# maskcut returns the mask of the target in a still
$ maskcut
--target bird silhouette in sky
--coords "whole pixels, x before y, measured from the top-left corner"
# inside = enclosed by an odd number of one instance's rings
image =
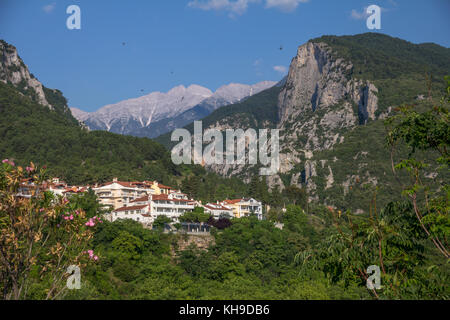
[[[283,46],[280,46],[279,50],[280,49],[281,52],[283,50]]]

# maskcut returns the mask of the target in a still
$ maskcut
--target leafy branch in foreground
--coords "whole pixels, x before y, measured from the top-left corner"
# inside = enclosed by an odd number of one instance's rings
[[[98,222],[102,221],[98,218],[87,219],[85,212],[61,197],[55,197],[50,193],[44,191],[45,175],[45,169],[38,170],[33,163],[25,169],[15,166],[14,162],[5,159],[0,167],[0,290],[4,300],[11,300],[28,299],[34,293],[38,292],[38,299],[57,299],[63,297],[67,289],[65,281],[69,275],[66,271],[69,266],[76,266],[82,269],[91,261],[99,259],[91,250],[86,250],[89,243],[93,236],[93,226]]]
[[[450,141],[449,113],[450,93],[450,77],[446,77],[447,85],[446,95],[441,100],[439,106],[434,106],[423,112],[418,112],[414,106],[403,106],[398,109],[399,114],[388,119],[386,123],[389,130],[387,141],[392,150],[391,156],[393,174],[397,176],[397,170],[406,170],[413,180],[409,186],[404,186],[403,194],[409,198],[413,205],[415,214],[424,232],[438,250],[446,259],[450,258],[448,239],[450,232],[449,202],[450,188],[448,181],[448,167],[450,163],[449,147]],[[444,183],[436,190],[432,190],[423,180],[425,169],[435,166],[444,173]],[[410,158],[402,160],[395,164],[393,155],[400,142],[405,143],[410,149]],[[427,163],[412,156],[418,151],[437,154],[434,163]]]
[[[368,267],[374,265],[379,267],[381,271],[381,289],[370,288],[369,291],[375,299],[421,299],[425,298],[433,299],[445,297],[446,293],[446,275],[437,270],[432,273],[425,269],[425,249],[423,243],[424,235],[418,222],[415,218],[411,203],[391,203],[379,212],[375,211],[375,198],[372,205],[371,214],[367,217],[355,215],[349,212],[344,213],[338,212],[331,208],[329,210],[333,220],[334,228],[330,236],[315,248],[301,252],[296,257],[296,261],[300,268],[300,276],[307,277],[318,271],[324,273],[331,284],[339,284],[347,288],[354,285],[365,287],[370,276],[367,271]]]

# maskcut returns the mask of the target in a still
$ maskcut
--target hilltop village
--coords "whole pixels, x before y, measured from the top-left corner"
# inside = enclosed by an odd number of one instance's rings
[[[191,212],[198,207],[203,209],[205,213],[209,214],[216,219],[227,218],[239,218],[255,214],[259,220],[263,220],[263,207],[261,202],[253,198],[229,199],[204,204],[200,201],[190,198],[179,190],[163,185],[157,181],[127,182],[120,181],[116,178],[107,183],[88,186],[71,186],[56,177],[44,184],[44,190],[67,199],[76,194],[82,194],[91,190],[96,194],[99,202],[105,210],[105,218],[109,221],[113,222],[119,219],[130,219],[141,223],[146,226],[152,226],[153,222],[160,216],[165,216],[171,219],[173,223],[180,222],[178,218],[186,213]],[[25,181],[21,185],[21,194],[25,196],[30,195],[34,185]]]

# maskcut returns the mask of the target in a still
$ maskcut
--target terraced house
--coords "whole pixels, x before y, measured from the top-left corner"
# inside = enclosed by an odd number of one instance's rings
[[[212,204],[213,203],[209,203],[203,206],[205,213],[207,213],[217,219],[222,218],[232,218],[234,215],[233,210],[232,208],[218,203]]]
[[[150,186],[133,184],[132,182],[122,182],[115,179],[113,181],[94,188],[93,189],[97,196],[100,202],[103,206],[108,207],[115,210],[123,207],[129,204],[133,200],[146,195],[154,192]]]
[[[98,197],[98,201],[110,212],[105,216],[109,221],[113,222],[119,219],[130,219],[150,226],[158,216],[166,216],[172,219],[173,222],[178,222],[178,218],[185,213],[193,211],[195,207],[203,207],[205,212],[217,219],[222,218],[240,218],[255,214],[261,220],[263,219],[262,212],[262,203],[252,198],[248,198],[222,201],[222,202],[203,204],[199,201],[190,198],[179,190],[161,184],[156,181],[130,182],[123,182],[115,178],[111,181],[100,186],[96,185],[92,187],[86,186],[68,186],[64,182],[57,180],[49,181],[47,189],[57,195],[65,197],[86,192],[91,188]],[[31,193],[33,186],[29,186],[23,181],[21,189],[22,196],[26,196]]]
[[[187,197],[183,199],[177,198],[175,193],[172,193],[168,195],[163,194],[159,195],[153,195],[150,203],[151,209],[151,214],[153,219],[155,219],[160,215],[164,215],[174,220],[178,220],[178,217],[182,215],[187,212],[194,210],[194,201],[187,198]]]
[[[152,218],[150,214],[150,207],[147,203],[143,205],[136,205],[127,207],[123,207],[115,210],[109,215],[109,221],[113,222],[119,219],[130,219],[141,223],[145,225],[149,225],[153,222]]]
[[[114,221],[118,219],[131,219],[146,224],[152,223],[158,216],[163,215],[173,219],[173,221],[178,221],[178,218],[185,213],[194,210],[194,201],[187,198],[187,196],[180,198],[183,194],[180,192],[174,192],[167,195],[168,194],[152,195],[147,195],[131,201],[126,205],[113,211],[109,216],[109,221]]]
[[[222,205],[231,208],[235,218],[241,218],[253,214],[257,215],[258,219],[261,220],[263,219],[262,203],[252,198],[247,198],[249,199],[244,199],[226,200],[220,203]]]
[[[127,206],[136,199],[150,195],[159,195],[163,194],[168,195],[173,189],[170,187],[160,184],[156,181],[130,182],[122,182],[117,179],[113,179],[113,181],[94,188],[93,189],[98,197],[101,204],[114,210]]]

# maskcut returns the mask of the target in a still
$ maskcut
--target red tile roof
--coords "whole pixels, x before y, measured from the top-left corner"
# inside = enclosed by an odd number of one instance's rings
[[[114,210],[114,212],[133,211],[134,210],[141,210],[149,206],[147,205],[139,205],[141,206],[136,206],[124,207]]]
[[[229,204],[234,204],[238,203],[242,201],[242,199],[236,199],[234,200],[225,200],[224,202],[228,203]]]
[[[69,188],[65,188],[65,192],[64,190],[63,193],[83,193],[87,191],[87,188],[85,187],[80,187],[82,188],[76,187],[73,187]]]
[[[190,202],[188,203],[194,202],[191,200],[179,199],[173,198],[175,199],[169,198],[169,196],[165,194],[160,194],[162,195],[153,195],[152,198],[153,201],[166,201],[183,202]]]
[[[174,189],[168,186],[166,186],[162,184],[160,184],[158,182],[158,187],[161,189],[170,189],[168,190],[172,189]]]
[[[129,202],[131,203],[141,202],[145,202],[149,201],[149,196],[147,195],[148,196],[144,196],[140,198],[138,198],[132,201]]]
[[[152,196],[152,200],[156,201],[161,200],[171,200],[173,199],[169,199],[168,195],[164,194],[160,194],[162,195],[154,195]]]
[[[209,209],[212,210],[218,210],[233,211],[229,208],[227,208],[221,205],[214,204],[214,206],[211,206],[207,204],[208,205],[204,205],[204,207]]]
[[[129,184],[135,187],[142,188],[150,188],[151,186],[152,185],[144,182],[132,182]]]
[[[128,182],[114,181],[112,182],[110,182],[102,184],[101,187],[108,186],[113,184],[116,183],[124,187],[129,188],[133,188],[133,187],[132,183]]]
[[[174,201],[183,202],[190,203],[194,203],[194,201],[193,200],[179,199],[171,199]]]

